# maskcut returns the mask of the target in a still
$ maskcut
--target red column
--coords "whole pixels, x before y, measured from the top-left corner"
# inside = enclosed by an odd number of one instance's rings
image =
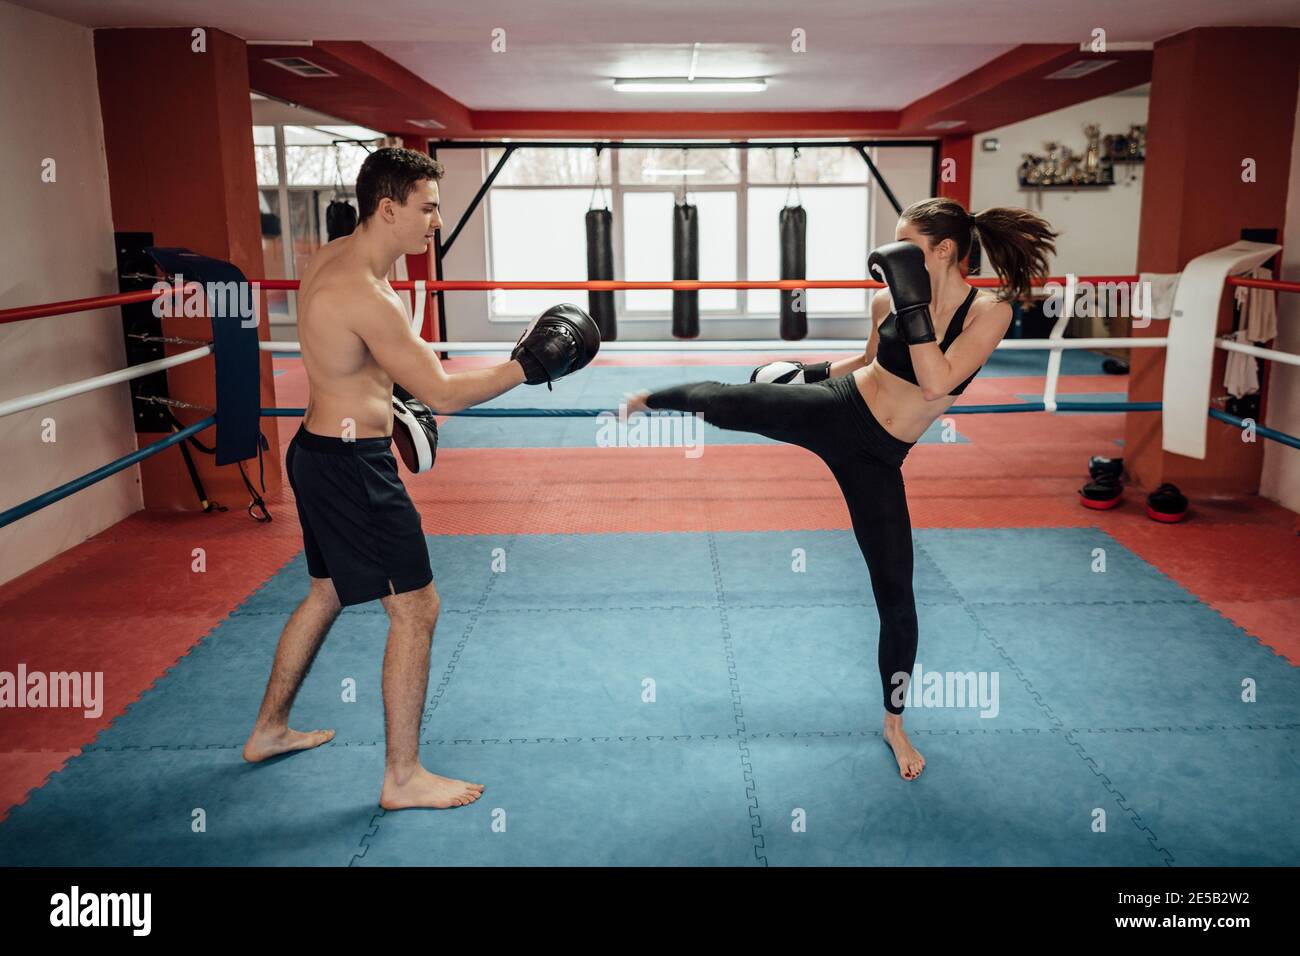
[[[1247,227],[1283,230],[1300,65],[1300,30],[1265,28],[1200,28],[1157,42],[1154,53],[1138,256],[1139,272],[1176,273],[1198,255],[1236,241]],[[1127,416],[1125,462],[1138,483],[1149,488],[1169,480],[1190,493],[1257,493],[1263,442],[1242,443],[1239,429],[1210,420],[1206,459],[1198,460],[1162,452],[1159,415],[1134,413]],[[1129,398],[1134,401],[1161,400],[1166,357],[1162,349],[1132,350]],[[1221,396],[1226,353],[1217,352],[1210,396]],[[1164,336],[1172,323],[1156,321],[1133,335]],[[1225,295],[1219,321],[1219,333],[1231,330],[1230,296]],[[1254,160],[1254,181],[1243,180],[1243,162]]]
[[[234,36],[207,27],[200,42],[191,28],[171,29],[111,29],[95,31],[95,52],[114,227],[118,231],[151,231],[157,246],[184,246],[204,255],[233,262],[250,278],[260,277],[263,271],[254,158],[246,44]],[[197,509],[198,502],[180,453],[170,449],[141,463],[144,498],[147,507]],[[170,397],[200,405],[216,406],[212,358],[171,369],[167,374]],[[248,496],[236,466],[216,467],[214,457],[195,453],[194,460],[210,498],[240,511]],[[267,492],[277,492],[281,481],[277,420],[269,417],[260,423],[273,451],[264,461]],[[164,335],[211,340],[211,324],[206,318],[165,318]],[[261,403],[266,408],[275,404],[270,354],[261,354]],[[177,408],[176,415],[188,425],[209,413]],[[269,339],[269,323],[261,322],[259,337]],[[210,429],[197,437],[209,444],[216,434]],[[166,436],[141,434],[142,445]],[[165,346],[169,355],[192,345]]]
[[[435,278],[433,246],[431,242],[428,252],[423,254],[406,256],[407,273],[410,279],[420,281]],[[426,297],[421,337],[428,341],[438,341],[437,295],[431,292]],[[427,154],[429,153],[427,137],[411,138],[403,137],[403,147]],[[444,239],[449,235],[453,224],[448,223],[442,234]]]
[[[938,191],[938,196],[953,199],[961,203],[963,207],[969,209],[971,198],[971,185],[973,158],[973,136],[969,134],[942,137],[940,149],[940,173]]]

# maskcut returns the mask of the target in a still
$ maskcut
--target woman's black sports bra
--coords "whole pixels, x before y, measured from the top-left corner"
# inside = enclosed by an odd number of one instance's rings
[[[910,348],[898,333],[896,315],[891,311],[879,327],[878,334],[879,338],[876,359],[887,371],[913,384],[918,384],[910,354]],[[977,292],[976,288],[971,288],[966,298],[955,312],[940,343],[940,350],[945,353],[963,329],[966,316]],[[960,396],[978,372],[978,368],[968,378],[953,389],[948,395]]]

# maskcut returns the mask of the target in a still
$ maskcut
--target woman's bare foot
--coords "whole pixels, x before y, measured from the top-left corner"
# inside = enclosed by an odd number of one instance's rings
[[[901,776],[907,780],[915,780],[924,769],[925,761],[921,754],[914,748],[903,729],[901,715],[886,714],[884,725],[884,738],[892,749],[899,766]]]
[[[275,729],[255,728],[244,746],[243,756],[246,761],[254,763],[263,761],[277,755],[288,752],[315,748],[331,740],[335,735],[334,730],[318,730],[310,732],[298,732],[285,727]]]
[[[440,809],[467,805],[477,800],[485,788],[481,785],[448,778],[432,773],[419,766],[413,774],[403,776],[399,783],[399,776],[392,771],[386,771],[380,801],[380,806],[387,810],[394,810],[419,807]]]
[[[628,414],[639,412],[646,412],[651,411],[644,402],[650,393],[647,389],[634,393],[627,393],[624,397],[624,402],[626,406]]]

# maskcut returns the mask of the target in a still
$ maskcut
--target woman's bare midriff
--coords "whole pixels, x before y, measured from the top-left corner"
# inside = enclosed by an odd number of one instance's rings
[[[903,441],[915,442],[923,435],[933,421],[953,404],[956,396],[948,396],[932,401],[925,400],[919,387],[885,370],[874,361],[869,365],[853,373],[856,386],[875,418],[888,433]]]

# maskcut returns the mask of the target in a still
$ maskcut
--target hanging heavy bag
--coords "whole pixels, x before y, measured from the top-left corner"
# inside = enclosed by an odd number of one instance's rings
[[[806,210],[800,205],[782,207],[779,216],[781,263],[781,280],[806,279]],[[807,290],[792,291],[780,290],[780,335],[783,340],[800,340],[806,337],[808,330],[806,304]]]
[[[683,202],[674,205],[673,222],[673,280],[695,280],[699,278],[699,245],[698,210],[695,205]],[[673,290],[673,336],[679,338],[696,338],[699,334],[699,291],[687,291]]]
[[[336,141],[334,145],[334,157],[336,169],[336,179],[333,198],[326,208],[325,217],[327,236],[328,241],[353,234],[358,222],[358,213],[356,208],[344,198],[345,191],[342,167],[342,148]]]
[[[612,237],[612,211],[606,209],[589,209],[586,216],[587,258],[588,280],[614,280],[614,259]],[[604,342],[616,339],[616,321],[615,296],[612,291],[588,291],[589,313],[596,322]]]
[[[327,205],[325,217],[328,241],[352,234],[357,226],[358,216],[356,208],[346,200],[335,198]]]

